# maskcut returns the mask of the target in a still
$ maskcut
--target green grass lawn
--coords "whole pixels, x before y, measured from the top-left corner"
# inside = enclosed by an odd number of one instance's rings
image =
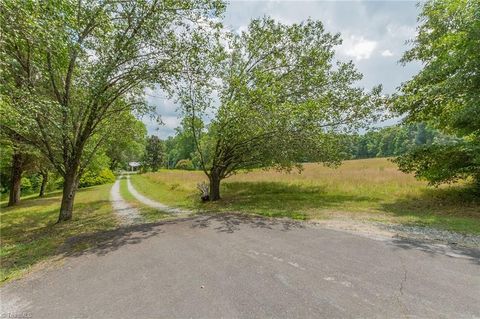
[[[435,188],[427,186],[425,182],[415,180],[412,176],[398,171],[395,165],[386,159],[349,160],[335,170],[315,164],[306,164],[304,171],[300,174],[293,172],[289,174],[275,171],[256,170],[246,173],[240,173],[222,183],[222,200],[214,203],[200,204],[196,183],[207,180],[202,172],[196,171],[162,170],[158,172],[132,176],[132,182],[139,192],[166,204],[186,208],[197,208],[214,211],[238,211],[276,217],[288,217],[298,219],[322,219],[331,218],[365,220],[436,227],[459,232],[480,234],[480,197],[464,185]]]
[[[14,207],[7,207],[3,204],[0,212],[1,222],[0,230],[1,234],[1,264],[0,281],[4,282],[19,277],[39,262],[61,255],[65,252],[69,253],[86,249],[95,243],[94,242],[84,241],[78,241],[71,246],[66,246],[67,239],[80,235],[86,235],[113,229],[118,226],[118,221],[111,208],[109,200],[109,192],[112,185],[103,185],[79,190],[75,202],[74,214],[72,221],[56,225],[61,199],[61,192],[52,193],[43,198],[22,199],[21,203]]]

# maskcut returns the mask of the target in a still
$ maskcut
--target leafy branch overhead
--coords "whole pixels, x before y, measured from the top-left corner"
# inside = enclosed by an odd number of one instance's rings
[[[454,137],[447,140],[441,140],[433,145],[416,149],[396,160],[404,172],[413,172],[419,177],[427,179],[432,185],[472,177],[480,186],[480,30],[480,2],[467,0],[453,1],[440,0],[427,2],[422,5],[422,12],[419,19],[421,23],[412,49],[406,52],[402,60],[403,63],[418,61],[422,62],[424,66],[420,72],[401,86],[400,91],[393,99],[392,110],[405,115],[407,123],[422,121],[439,130]]]

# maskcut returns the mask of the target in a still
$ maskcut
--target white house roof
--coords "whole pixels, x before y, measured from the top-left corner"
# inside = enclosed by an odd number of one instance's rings
[[[141,163],[137,162],[129,162],[128,165],[132,167],[136,167],[141,166]]]

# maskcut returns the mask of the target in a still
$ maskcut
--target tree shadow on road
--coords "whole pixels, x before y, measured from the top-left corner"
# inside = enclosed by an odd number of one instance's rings
[[[206,228],[210,227],[214,224],[213,228],[219,232],[230,233],[240,230],[240,226],[247,226],[252,228],[273,229],[278,229],[282,231],[288,231],[294,229],[300,229],[305,228],[305,224],[301,222],[289,219],[276,219],[237,213],[238,214],[229,213],[218,214],[207,216],[193,220],[191,227],[194,228]]]
[[[396,238],[391,241],[390,245],[393,245],[396,249],[409,250],[418,250],[428,254],[432,256],[442,255],[447,256],[453,258],[462,258],[469,259],[473,263],[480,265],[480,249],[476,248],[472,248],[460,247],[454,245],[436,244],[428,243],[423,241],[411,239],[403,238]]]
[[[201,215],[158,222],[124,226],[117,229],[93,233],[85,234],[69,238],[60,249],[60,253],[66,256],[78,256],[91,253],[99,255],[105,255],[126,245],[136,245],[149,238],[165,233],[165,227],[171,225],[182,223],[187,223],[191,229],[195,229],[212,228],[220,233],[233,233],[240,230],[243,227],[247,227],[263,229],[286,231],[305,228],[305,224],[301,222],[287,219],[278,219],[259,217],[245,214],[223,213],[216,214]]]
[[[124,246],[140,244],[144,241],[167,232],[170,225],[185,223],[185,227],[192,229],[212,229],[219,233],[232,234],[246,227],[270,231],[270,230],[283,231],[302,230],[307,228],[307,223],[288,219],[268,218],[237,213],[219,213],[214,214],[200,215],[152,223],[125,226],[118,229],[73,237],[66,241],[62,248],[63,256],[79,256],[85,254],[94,254],[102,256],[114,251]],[[432,256],[444,255],[453,258],[462,258],[467,259],[480,266],[480,249],[460,247],[454,245],[434,244],[420,240],[403,238],[398,237],[388,241],[388,245],[400,250],[417,250]],[[80,249],[85,245],[91,248],[85,249]]]

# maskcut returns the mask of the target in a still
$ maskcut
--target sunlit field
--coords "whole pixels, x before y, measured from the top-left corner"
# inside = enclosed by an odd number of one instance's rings
[[[166,204],[183,207],[194,207],[206,210],[237,211],[276,217],[289,217],[299,219],[323,219],[328,218],[353,219],[432,226],[450,230],[472,233],[480,233],[480,199],[465,185],[445,186],[438,188],[428,186],[426,182],[416,180],[413,176],[398,171],[395,164],[387,159],[346,160],[339,168],[335,169],[316,164],[305,164],[303,171],[287,173],[273,170],[257,170],[238,174],[222,182],[222,200],[212,203],[200,203],[196,184],[207,180],[203,172],[195,171],[165,170],[131,177],[133,184],[140,192]]]

